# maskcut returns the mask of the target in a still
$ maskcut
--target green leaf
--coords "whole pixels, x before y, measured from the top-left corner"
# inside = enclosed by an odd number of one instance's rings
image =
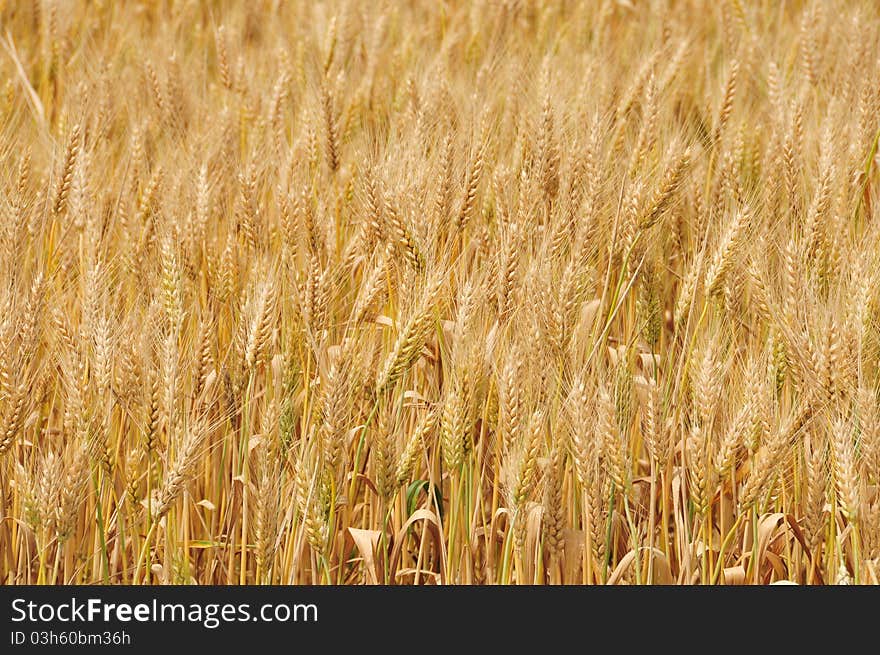
[[[431,486],[429,481],[420,479],[413,482],[407,487],[406,496],[407,516],[411,515],[415,512],[417,504],[419,492],[424,490],[426,494]],[[443,515],[442,493],[440,487],[434,483],[433,488],[433,501],[439,517],[442,519]]]
[[[406,496],[407,516],[411,515],[416,510],[416,504],[419,491],[429,486],[429,482],[426,480],[416,480],[409,485],[407,489]]]

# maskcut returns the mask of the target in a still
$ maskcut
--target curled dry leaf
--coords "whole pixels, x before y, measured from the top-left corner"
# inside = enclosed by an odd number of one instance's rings
[[[362,559],[368,582],[375,585],[380,583],[383,579],[379,563],[376,558],[376,548],[382,533],[376,530],[367,530],[349,527],[348,530]]]

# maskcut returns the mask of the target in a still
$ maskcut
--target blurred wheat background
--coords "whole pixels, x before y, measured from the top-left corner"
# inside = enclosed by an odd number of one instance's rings
[[[880,238],[877,143],[880,124],[880,7],[873,1],[704,0],[304,2],[14,0],[0,3],[0,433],[0,579],[3,583],[630,584],[878,583],[880,572],[880,409],[878,405]]]

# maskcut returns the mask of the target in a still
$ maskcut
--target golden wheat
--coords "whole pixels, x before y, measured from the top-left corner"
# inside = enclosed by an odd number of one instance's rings
[[[332,583],[589,584],[835,582],[877,583],[880,566],[880,308],[876,294],[880,247],[880,85],[880,10],[872,1],[759,3],[664,0],[657,2],[275,2],[0,2],[3,42],[0,147],[7,162],[0,186],[0,582],[20,583]]]

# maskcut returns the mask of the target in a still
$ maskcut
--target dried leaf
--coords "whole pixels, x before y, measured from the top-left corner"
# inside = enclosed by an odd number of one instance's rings
[[[368,580],[372,584],[378,584],[381,578],[375,556],[375,550],[381,536],[381,532],[377,530],[367,530],[349,527],[348,530],[363,560]]]

